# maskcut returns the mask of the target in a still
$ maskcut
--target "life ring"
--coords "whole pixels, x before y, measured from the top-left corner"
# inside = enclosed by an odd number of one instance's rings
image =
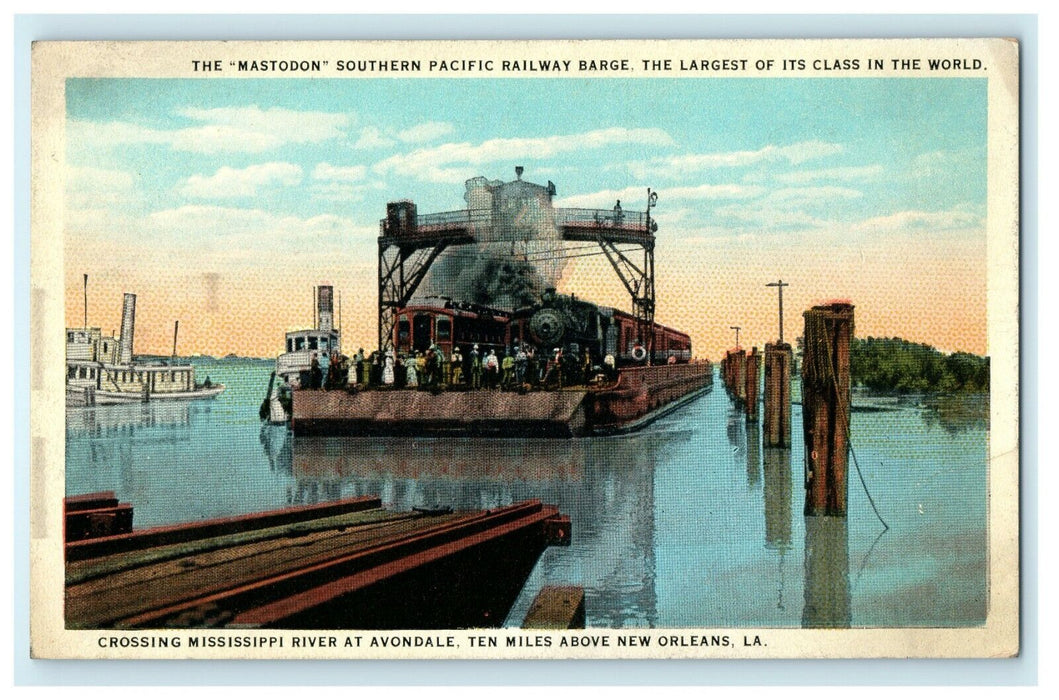
[[[636,345],[633,349],[631,354],[633,359],[638,362],[643,361],[647,356],[647,349],[640,345]]]

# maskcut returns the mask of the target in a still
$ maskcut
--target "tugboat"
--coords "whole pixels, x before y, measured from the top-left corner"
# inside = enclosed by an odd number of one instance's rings
[[[124,293],[121,332],[118,337],[103,336],[99,327],[66,328],[66,406],[88,406],[135,403],[163,400],[193,400],[214,398],[225,390],[224,385],[210,382],[197,383],[193,365],[175,363],[175,338],[174,341],[174,361],[136,361],[133,356],[136,294]]]
[[[286,423],[289,418],[292,388],[310,388],[313,384],[313,359],[317,360],[315,370],[321,374],[319,378],[326,375],[331,353],[341,353],[341,331],[334,325],[334,286],[322,285],[315,288],[314,300],[315,314],[315,325],[311,328],[287,332],[285,336],[285,352],[277,356],[275,373],[270,377],[269,387],[260,410],[261,419],[275,425]]]

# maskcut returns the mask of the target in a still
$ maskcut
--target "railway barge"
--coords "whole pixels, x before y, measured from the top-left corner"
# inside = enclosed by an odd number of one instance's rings
[[[421,215],[410,199],[388,203],[386,218],[379,221],[378,350],[366,359],[359,352],[350,370],[328,382],[301,382],[293,394],[288,418],[295,435],[430,435],[527,437],[568,437],[635,430],[713,387],[713,366],[707,361],[695,361],[689,334],[655,322],[654,246],[657,224],[650,215],[658,194],[648,190],[646,212],[625,212],[618,201],[611,210],[555,208],[555,184],[537,185],[521,179],[523,168],[516,167],[516,181],[467,180],[466,210]],[[577,246],[577,255],[604,255],[631,296],[631,311],[621,310],[556,292],[557,269],[545,275],[532,264],[563,261],[567,243]],[[435,262],[462,245],[468,247],[456,263],[473,271],[473,285],[444,264],[440,287],[464,298],[416,293]]]

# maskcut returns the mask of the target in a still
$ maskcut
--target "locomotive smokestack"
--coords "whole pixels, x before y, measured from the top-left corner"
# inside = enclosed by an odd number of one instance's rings
[[[515,169],[517,179],[520,180],[524,171],[524,170],[523,166],[516,166]]]
[[[131,293],[125,293],[123,303],[118,364],[128,364],[132,362],[134,334],[135,318],[136,295]]]

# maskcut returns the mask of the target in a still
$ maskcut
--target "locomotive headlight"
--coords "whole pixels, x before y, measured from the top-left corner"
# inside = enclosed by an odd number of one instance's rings
[[[555,309],[542,309],[533,315],[528,326],[536,343],[544,345],[557,345],[562,341],[565,329],[561,315]]]

